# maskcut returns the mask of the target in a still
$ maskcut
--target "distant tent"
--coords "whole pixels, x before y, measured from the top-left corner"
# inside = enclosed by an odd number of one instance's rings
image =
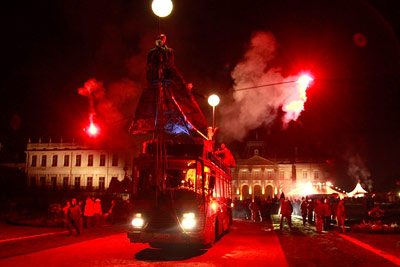
[[[350,197],[361,197],[365,195],[363,194],[369,193],[365,190],[364,190],[360,184],[360,183],[359,181],[353,191],[349,192],[347,195]]]

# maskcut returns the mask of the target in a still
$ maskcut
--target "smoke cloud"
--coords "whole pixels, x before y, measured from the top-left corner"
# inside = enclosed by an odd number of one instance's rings
[[[287,107],[294,102],[301,101],[299,111],[287,111],[282,119],[284,128],[292,120],[296,120],[300,114],[305,100],[301,98],[301,94],[296,83],[287,83],[298,79],[294,76],[283,77],[281,67],[272,66],[272,62],[275,58],[278,45],[273,34],[268,32],[255,32],[252,37],[248,48],[240,61],[235,67],[231,74],[234,81],[233,90],[245,88],[278,83],[284,83],[277,85],[244,90],[233,91],[233,101],[227,106],[220,107],[221,117],[221,129],[225,139],[242,140],[246,135],[248,131],[263,125],[268,125],[275,120],[279,112],[283,107]]]
[[[364,189],[368,189],[370,191],[372,190],[373,182],[370,178],[371,174],[365,163],[365,162],[359,153],[355,153],[348,151],[347,151],[344,156],[348,163],[348,167],[347,174],[357,182],[360,181],[360,182]]]
[[[107,137],[102,136],[108,140],[108,144],[116,148],[127,147],[127,144],[132,141],[132,136],[128,133],[129,126],[132,120],[143,89],[142,81],[144,80],[147,50],[146,43],[149,43],[150,35],[144,35],[139,42],[139,52],[125,59],[125,66],[128,77],[124,77],[116,81],[110,82],[105,86],[102,82],[98,81],[94,78],[89,79],[82,88],[77,89],[79,94],[88,97],[90,108],[89,118],[93,118],[94,122],[101,121],[103,133],[107,132]]]

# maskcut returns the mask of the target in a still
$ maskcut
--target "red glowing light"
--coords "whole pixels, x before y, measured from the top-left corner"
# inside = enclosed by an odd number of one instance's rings
[[[98,135],[99,131],[99,127],[98,126],[94,124],[93,120],[94,116],[94,113],[91,113],[89,116],[90,125],[86,128],[83,129],[89,136],[94,137],[97,135]]]
[[[98,133],[98,129],[93,123],[92,121],[88,130],[89,134],[94,135],[96,135]]]
[[[299,85],[299,90],[300,90],[304,91],[304,95],[305,95],[305,91],[309,86],[309,85],[313,80],[313,78],[307,75],[302,75],[298,78],[297,82]]]
[[[285,119],[287,122],[291,120],[297,120],[297,119],[300,114],[304,109],[304,104],[307,100],[306,91],[309,86],[309,84],[314,80],[308,75],[301,75],[296,82],[298,84],[297,85],[295,89],[296,93],[293,94],[290,100],[284,107],[283,109],[286,113]]]

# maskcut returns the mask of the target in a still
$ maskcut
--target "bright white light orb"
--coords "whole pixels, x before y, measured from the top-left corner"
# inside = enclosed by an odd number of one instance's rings
[[[313,81],[313,78],[308,75],[302,75],[298,78],[297,82],[300,86],[302,88],[308,88],[309,84]]]
[[[220,98],[216,95],[214,94],[208,97],[208,103],[212,106],[214,107],[218,105],[220,101]]]
[[[92,123],[91,122],[89,129],[89,133],[92,135],[96,135],[98,131],[97,127]]]
[[[164,17],[168,16],[171,12],[173,8],[173,5],[171,0],[153,0],[152,5],[152,9],[154,13],[155,14],[160,17]]]

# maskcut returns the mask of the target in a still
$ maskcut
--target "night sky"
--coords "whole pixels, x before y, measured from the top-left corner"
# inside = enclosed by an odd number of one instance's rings
[[[103,119],[105,134],[127,131],[145,81],[146,54],[153,47],[160,28],[167,36],[167,45],[175,50],[175,63],[187,82],[193,83],[197,99],[211,125],[211,109],[202,95],[219,94],[222,102],[217,108],[217,123],[228,124],[231,118],[222,111],[232,105],[234,81],[231,74],[243,57],[256,33],[267,33],[274,38],[274,50],[265,70],[279,70],[279,75],[285,78],[307,71],[316,79],[308,90],[305,109],[297,120],[286,125],[282,123],[282,108],[268,109],[271,118],[245,130],[244,136],[236,140],[221,133],[218,141],[227,143],[236,156],[242,156],[244,140],[265,140],[268,156],[292,157],[296,146],[299,157],[316,156],[328,159],[340,169],[337,184],[350,191],[359,177],[365,183],[372,182],[373,190],[399,190],[395,182],[400,179],[399,157],[400,145],[399,95],[400,79],[400,3],[395,0],[357,1],[248,1],[176,0],[170,16],[159,21],[150,8],[151,1],[118,0],[46,1],[16,2],[3,6],[1,17],[2,47],[0,115],[1,125],[0,136],[2,161],[24,161],[22,153],[17,160],[14,151],[24,151],[28,137],[76,139],[83,134],[82,129],[87,123],[90,110],[88,98],[78,94],[78,90],[91,78],[103,82],[105,93],[102,105],[96,105],[99,118]],[[263,99],[254,97],[254,103],[263,103]],[[112,120],[108,117],[111,113],[115,115]]]

